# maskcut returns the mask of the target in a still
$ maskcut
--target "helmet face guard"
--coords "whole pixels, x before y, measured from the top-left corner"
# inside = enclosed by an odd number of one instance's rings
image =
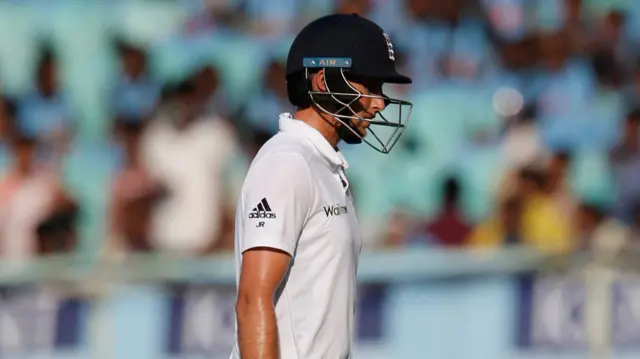
[[[317,91],[307,88],[312,104],[320,111],[334,117],[343,127],[350,137],[355,136],[359,141],[351,143],[364,142],[379,152],[388,154],[395,145],[407,127],[413,106],[410,102],[389,97],[385,95],[364,94],[357,90],[349,81],[344,68],[330,68],[324,67],[325,72],[324,81],[327,92]],[[364,118],[358,114],[356,108],[360,106],[359,101],[364,98],[381,99],[385,102],[385,109],[377,113],[375,118],[371,119]],[[367,130],[371,137],[361,134],[355,127],[352,120],[368,121],[371,125]],[[305,70],[306,83],[310,84],[310,74],[308,66]],[[342,139],[346,140],[344,135],[340,135]]]

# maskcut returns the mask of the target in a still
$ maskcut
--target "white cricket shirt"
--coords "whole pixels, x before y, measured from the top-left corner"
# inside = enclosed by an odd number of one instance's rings
[[[269,247],[285,251],[292,256],[289,271],[276,298],[275,310],[277,320],[281,359],[345,359],[351,357],[356,296],[356,274],[361,245],[361,234],[344,171],[348,166],[345,160],[317,130],[285,113],[280,116],[280,131],[261,148],[250,167],[238,200],[235,223],[235,261],[237,282],[239,278],[243,251],[257,247]],[[240,359],[237,342],[230,358]]]

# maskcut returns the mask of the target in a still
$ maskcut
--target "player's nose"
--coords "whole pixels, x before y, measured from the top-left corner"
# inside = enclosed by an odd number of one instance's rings
[[[372,113],[376,113],[381,111],[385,109],[387,104],[385,98],[383,97],[374,97],[371,102],[371,107]]]

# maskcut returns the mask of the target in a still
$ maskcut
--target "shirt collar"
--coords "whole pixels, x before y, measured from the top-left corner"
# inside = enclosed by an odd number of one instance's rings
[[[312,144],[324,159],[328,161],[333,166],[345,169],[349,167],[347,162],[343,155],[340,151],[333,148],[322,134],[314,128],[302,121],[293,118],[290,113],[282,113],[279,118],[279,123],[280,131],[298,136],[306,137]]]

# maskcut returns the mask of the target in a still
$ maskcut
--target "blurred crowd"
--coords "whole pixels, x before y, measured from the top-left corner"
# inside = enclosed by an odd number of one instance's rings
[[[292,36],[309,20],[330,12],[357,13],[379,22],[394,42],[398,69],[415,79],[411,86],[387,86],[384,91],[415,103],[408,130],[390,155],[382,155],[365,146],[343,146],[367,247],[429,246],[498,248],[503,245],[528,244],[545,251],[562,252],[599,246],[622,248],[640,240],[640,51],[640,2],[604,0],[241,0],[121,1],[109,8],[91,2],[9,2],[0,4],[0,195],[0,256],[9,259],[29,259],[40,253],[116,253],[162,251],[178,255],[204,255],[233,248],[234,203],[247,167],[259,147],[278,130],[278,113],[295,111],[287,101],[284,62]]]

